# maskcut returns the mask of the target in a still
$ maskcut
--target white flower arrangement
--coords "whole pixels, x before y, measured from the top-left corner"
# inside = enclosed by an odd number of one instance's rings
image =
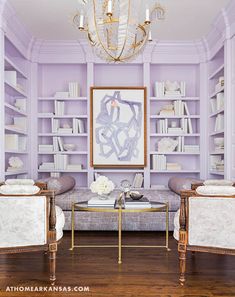
[[[113,191],[115,187],[114,183],[105,176],[100,176],[95,180],[97,181],[92,182],[90,186],[90,191],[91,189],[92,193],[97,193],[99,195],[109,194]]]
[[[9,165],[13,168],[18,168],[18,169],[23,167],[23,165],[24,165],[22,160],[18,157],[10,157],[8,163],[9,161]]]

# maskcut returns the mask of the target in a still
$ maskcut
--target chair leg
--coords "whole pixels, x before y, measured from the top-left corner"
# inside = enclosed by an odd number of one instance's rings
[[[50,251],[49,256],[50,273],[50,281],[53,286],[56,280],[56,273],[55,275],[56,271],[56,251]]]
[[[179,280],[181,285],[183,286],[185,283],[185,279],[186,263],[186,252],[180,252],[179,255],[179,259],[180,271],[180,275]]]

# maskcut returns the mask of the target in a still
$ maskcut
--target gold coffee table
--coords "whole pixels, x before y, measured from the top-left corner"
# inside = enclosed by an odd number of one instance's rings
[[[134,209],[134,208],[129,209],[121,208],[122,207],[117,208],[109,207],[111,208],[103,207],[88,207],[88,201],[83,202],[73,203],[72,206],[71,239],[71,252],[75,248],[118,248],[118,264],[122,264],[122,248],[166,248],[167,251],[171,251],[168,246],[169,232],[169,204],[167,203],[155,202],[151,202],[151,208],[145,208],[137,209],[139,208]],[[118,217],[118,245],[75,245],[74,230],[74,218],[75,210],[83,212],[83,211],[90,212],[104,212],[117,213]],[[166,236],[165,245],[122,245],[122,213],[132,213],[155,212],[161,212],[165,210],[166,218]]]

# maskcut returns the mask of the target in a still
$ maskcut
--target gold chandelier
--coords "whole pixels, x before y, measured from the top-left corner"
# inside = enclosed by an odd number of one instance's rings
[[[79,0],[80,5],[78,11],[73,18],[73,22],[77,29],[86,33],[87,37],[97,56],[106,61],[107,62],[124,62],[133,58],[142,51],[148,41],[152,41],[151,26],[152,20],[163,20],[165,17],[165,10],[160,4],[152,3],[156,1],[150,0],[143,1],[141,0]]]

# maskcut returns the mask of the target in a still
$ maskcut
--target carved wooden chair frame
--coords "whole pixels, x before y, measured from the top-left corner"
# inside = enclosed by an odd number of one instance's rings
[[[4,248],[0,248],[0,254],[11,254],[16,253],[29,252],[40,251],[49,252],[50,279],[50,283],[54,284],[56,277],[56,258],[57,246],[58,242],[56,240],[56,219],[55,202],[55,198],[54,191],[48,190],[46,188],[46,184],[42,183],[35,183],[40,188],[40,192],[35,195],[30,196],[45,196],[47,201],[47,243],[44,245],[25,246],[21,247]],[[16,197],[22,197],[22,196],[26,197],[26,195],[9,195]],[[0,193],[0,198],[6,196],[1,194]]]
[[[179,258],[179,263],[180,273],[179,280],[181,285],[185,284],[186,261],[186,255],[187,251],[196,252],[201,252],[221,254],[235,255],[235,249],[218,248],[212,247],[193,246],[188,244],[188,224],[189,202],[189,197],[207,197],[209,196],[204,196],[197,194],[196,189],[199,185],[200,186],[204,184],[192,184],[192,190],[185,190],[181,191],[181,195],[180,216],[180,226],[178,246]],[[235,196],[222,196],[222,195],[218,197],[231,198],[235,198]],[[212,198],[216,196],[211,196]]]

